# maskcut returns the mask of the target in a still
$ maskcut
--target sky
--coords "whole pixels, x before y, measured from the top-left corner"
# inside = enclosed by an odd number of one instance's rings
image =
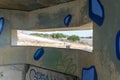
[[[74,30],[70,31],[57,31],[43,32],[39,32],[27,31],[23,31],[24,34],[39,33],[48,34],[57,33],[61,33],[66,35],[70,35],[68,36],[72,35],[76,35],[80,37],[86,37],[93,36],[93,30]]]

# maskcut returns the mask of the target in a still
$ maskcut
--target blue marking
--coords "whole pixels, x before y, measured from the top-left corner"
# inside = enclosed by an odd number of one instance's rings
[[[102,10],[100,5],[99,4],[97,0],[92,0],[92,12],[97,15],[101,17],[103,16]]]
[[[103,24],[105,15],[104,14],[104,10],[103,6],[99,0],[89,0],[89,16],[94,22],[100,26]]]
[[[2,16],[0,19],[0,35],[2,33],[4,24],[4,18]]]
[[[72,16],[70,13],[69,15],[67,15],[64,19],[64,24],[67,26],[69,26],[70,22],[71,22]]]
[[[118,59],[119,61],[120,59],[120,30],[119,30],[116,36],[116,55]]]
[[[29,75],[30,80],[33,80],[31,77],[34,76],[34,80],[37,80],[38,80],[36,76],[35,76],[37,73],[35,69],[31,69]]]
[[[119,54],[120,52],[120,35],[119,37]]]
[[[97,75],[97,74],[96,70],[94,66],[89,67],[91,68],[83,68],[82,73],[82,80],[98,80]]]
[[[36,61],[40,59],[43,55],[44,53],[44,49],[43,48],[39,48],[35,53],[34,56],[34,60],[36,60]]]

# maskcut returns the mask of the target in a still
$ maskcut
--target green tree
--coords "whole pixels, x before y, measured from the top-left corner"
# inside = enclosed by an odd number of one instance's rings
[[[50,36],[52,36],[52,38],[65,38],[66,36],[64,34],[60,33],[54,33]]]
[[[76,41],[80,40],[79,36],[73,35],[71,36],[70,36],[66,39],[72,41]]]

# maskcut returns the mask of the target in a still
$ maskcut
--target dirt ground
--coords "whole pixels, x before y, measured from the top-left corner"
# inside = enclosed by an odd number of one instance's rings
[[[40,37],[29,35],[24,34],[22,33],[18,33],[18,40],[17,45],[22,46],[20,45],[25,46],[34,46],[49,47],[53,47],[62,48],[66,48],[79,49],[91,52],[92,50],[92,46],[85,44],[80,43],[66,42],[68,41],[64,42],[66,41],[62,41],[46,38]]]

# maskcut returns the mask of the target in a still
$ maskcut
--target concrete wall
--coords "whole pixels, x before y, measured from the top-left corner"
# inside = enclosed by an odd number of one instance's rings
[[[39,80],[77,80],[77,77],[75,76],[65,74],[56,72],[54,71],[52,71],[40,68],[32,66],[30,66],[27,73],[26,74],[26,80],[36,80],[34,79]]]
[[[25,69],[25,65],[23,64],[17,64],[19,65],[15,64],[17,65],[4,65],[0,66],[0,80],[17,80],[15,79],[20,80],[25,80],[25,73],[24,75],[25,71],[24,73]]]
[[[0,56],[1,54],[0,59],[0,65],[5,64],[19,63],[17,62],[22,63],[24,63],[26,60],[26,55],[27,54],[23,53],[23,51],[26,52],[26,49],[21,47],[22,48],[12,47],[11,44],[11,30],[21,26],[24,26],[25,27],[27,22],[28,14],[27,16],[26,12],[17,11],[11,10],[0,10],[0,17],[4,17],[5,21],[4,25],[3,30],[0,36]],[[18,56],[20,57],[17,57]]]
[[[41,29],[56,28],[65,28],[66,26],[64,24],[64,19],[67,15],[71,14],[72,15],[72,19],[70,24],[69,27],[76,27],[76,26],[78,27],[87,23],[91,22],[88,16],[88,2],[87,0],[79,1],[81,0],[76,0],[74,1],[58,5],[55,6],[42,9],[35,10],[28,13],[29,17],[27,21],[28,21],[28,26],[23,28],[22,26],[22,29],[28,29],[26,30],[31,29],[29,30],[34,29]]]
[[[95,61],[94,59],[97,69],[97,71],[99,80],[120,80],[120,62],[117,58],[116,53],[116,47],[115,45],[116,41],[116,37],[117,33],[120,29],[120,15],[119,17],[120,10],[119,12],[120,5],[119,7],[120,2],[119,0],[113,1],[114,0],[109,0],[109,2],[106,0],[101,0],[102,4],[104,5],[105,13],[105,19],[104,23],[100,28],[98,25],[94,24],[94,51],[95,57],[94,55]]]
[[[64,19],[68,14],[72,14],[73,17],[71,22],[69,26],[72,27],[76,26],[80,27],[79,26],[89,22],[90,21],[87,14],[88,8],[86,4],[87,4],[87,0],[81,1],[77,0],[75,1],[59,5],[53,7],[47,8],[41,10],[37,10],[30,12],[19,11],[11,10],[6,10],[0,9],[0,17],[4,17],[5,20],[5,24],[1,35],[0,36],[0,65],[13,64],[28,64],[33,65],[44,68],[61,72],[68,74],[75,75],[79,76],[81,79],[81,72],[82,68],[87,67],[88,67],[94,64],[93,61],[94,61],[93,55],[92,53],[84,52],[86,51],[76,50],[63,49],[49,48],[44,48],[45,52],[44,54],[38,61],[34,60],[34,55],[37,49],[41,48],[40,47],[36,47],[16,46],[11,46],[11,34],[13,34],[14,38],[13,41],[16,41],[17,37],[15,32],[12,33],[12,28],[13,29],[31,30],[35,29],[48,28],[57,28],[66,27],[64,24]],[[79,19],[82,18],[82,20]]]
[[[46,28],[66,28],[66,26],[64,24],[64,18],[69,14],[73,15],[72,16],[72,20],[68,28],[76,26],[78,27],[89,22],[90,22],[88,15],[88,1],[86,0],[78,0],[71,2],[43,9],[37,10],[30,12],[19,11],[13,10],[6,10],[0,9],[0,17],[4,17],[5,21],[5,24],[1,35],[0,36],[0,65],[13,64],[28,64],[33,65],[39,67],[45,68],[72,75],[80,76],[79,77],[81,80],[82,69],[88,67],[92,66],[90,65],[94,65],[97,67],[98,73],[98,77],[99,75],[103,77],[101,72],[103,68],[101,64],[100,65],[99,55],[102,57],[102,54],[101,54],[97,54],[102,52],[98,50],[104,50],[102,46],[104,44],[106,44],[102,42],[102,44],[99,39],[102,38],[100,32],[97,27],[94,27],[94,47],[94,53],[89,53],[84,51],[78,50],[61,49],[51,48],[44,48],[45,52],[43,56],[37,61],[33,58],[36,51],[36,50],[40,48],[41,47],[35,47],[27,46],[29,47],[21,46],[11,46],[11,38],[15,38],[13,44],[17,39],[16,31],[12,32],[14,33],[10,32],[14,29],[29,30],[30,30]],[[24,71],[20,72],[21,73],[13,71],[14,72],[20,77],[20,80],[24,80],[25,75],[29,75],[25,73],[23,77],[22,75]],[[71,79],[67,79],[65,78],[67,77],[62,75],[62,80],[66,80]],[[55,73],[50,72],[50,75],[55,74]],[[101,31],[105,29],[101,28]],[[98,70],[100,67],[101,69],[100,71]],[[45,73],[46,73],[50,71],[45,71]],[[96,62],[94,61],[99,60]],[[39,72],[39,70],[37,67],[36,70],[37,68]],[[10,79],[14,80],[13,78]],[[104,41],[106,41],[105,38]],[[5,69],[7,69],[6,66]],[[23,68],[24,70],[26,69],[24,68]],[[108,72],[110,71],[108,70],[107,70]],[[57,77],[59,75],[58,73]],[[28,77],[27,80],[29,80]]]
[[[39,29],[44,28],[62,28],[67,27],[64,24],[64,18],[69,14],[73,15],[72,16],[72,19],[70,24],[69,27],[74,27],[82,25],[88,22],[90,22],[89,17],[87,15],[87,11],[88,7],[87,4],[87,0],[83,0],[83,2],[81,2],[78,0],[75,1],[62,4],[56,6],[43,9],[35,10],[30,12],[29,15],[30,13],[29,18],[31,19],[29,19],[30,21],[29,26],[35,26],[37,27],[33,29],[36,29],[38,26],[38,29],[41,28]]]

